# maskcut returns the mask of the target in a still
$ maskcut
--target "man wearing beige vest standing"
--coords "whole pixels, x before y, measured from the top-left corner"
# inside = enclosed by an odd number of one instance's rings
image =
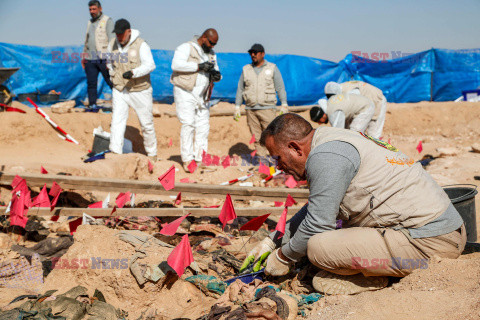
[[[123,148],[125,131],[130,106],[134,109],[141,124],[145,150],[150,160],[157,161],[157,143],[153,119],[152,109],[153,105],[152,88],[150,78],[150,73],[156,68],[153,58],[150,47],[140,36],[140,31],[130,28],[130,23],[124,19],[119,19],[115,24],[115,28],[116,38],[110,42],[108,51],[111,55],[108,65],[113,84],[112,100],[113,108],[111,127],[110,150],[115,153],[121,154]]]
[[[382,135],[387,109],[387,101],[382,91],[374,86],[362,81],[352,80],[339,84],[335,82],[329,82],[327,85],[329,86],[328,90],[335,94],[341,94],[352,93],[364,96],[371,100],[375,106],[375,111],[373,116],[370,121],[366,130],[370,136],[379,139]]]
[[[242,270],[256,260],[256,270],[266,261],[266,273],[275,276],[281,276],[287,274],[295,262],[306,256],[312,264],[320,269],[313,279],[313,285],[316,290],[327,294],[353,294],[368,290],[381,289],[388,284],[388,276],[402,277],[419,268],[427,268],[430,260],[435,257],[456,259],[462,252],[466,242],[466,231],[461,217],[444,191],[423,168],[393,146],[355,131],[328,127],[321,127],[314,130],[308,121],[296,114],[288,113],[276,118],[262,134],[260,142],[269,150],[270,155],[278,158],[278,168],[291,175],[297,180],[307,180],[310,193],[307,204],[288,221],[283,238],[275,232],[266,238],[249,253]],[[340,229],[336,225],[336,219],[341,219],[343,225]]]
[[[267,156],[267,150],[258,143],[261,133],[276,116],[277,92],[281,102],[280,114],[288,112],[287,98],[283,79],[279,70],[276,65],[264,59],[265,55],[264,47],[260,44],[254,44],[248,52],[253,62],[243,67],[243,71],[238,83],[235,105],[234,118],[237,122],[240,118],[240,107],[243,101],[245,101],[247,120],[251,134],[255,136],[256,140],[255,145],[258,155],[263,156]]]
[[[200,37],[196,36],[191,40],[185,43],[176,48],[171,66],[173,71],[171,78],[171,82],[174,86],[174,98],[176,106],[177,117],[181,123],[180,144],[181,158],[184,170],[189,173],[188,166],[192,161],[196,161],[201,166],[202,154],[208,151],[209,119],[209,100],[213,82],[217,82],[221,80],[221,76],[217,62],[216,54],[213,50],[219,39],[217,31],[211,28],[204,31]]]
[[[102,8],[100,2],[96,0],[93,0],[88,3],[91,18],[88,23],[83,53],[81,62],[87,78],[87,87],[89,106],[90,109],[96,109],[97,94],[98,74],[101,73],[108,86],[112,88],[113,85],[110,79],[108,70],[106,64],[106,56],[108,44],[114,37],[113,33],[113,22],[111,18],[102,13]]]

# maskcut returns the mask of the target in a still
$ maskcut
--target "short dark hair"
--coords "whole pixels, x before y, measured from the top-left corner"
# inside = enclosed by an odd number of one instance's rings
[[[101,5],[99,1],[97,0],[90,0],[88,3],[89,8],[90,6],[94,6],[101,7]]]
[[[275,118],[267,127],[262,133],[260,140],[260,145],[265,146],[266,138],[273,135],[275,142],[285,142],[288,140],[293,140],[298,141],[306,137],[313,129],[312,125],[306,120],[302,117],[296,114],[292,113],[286,113]]]

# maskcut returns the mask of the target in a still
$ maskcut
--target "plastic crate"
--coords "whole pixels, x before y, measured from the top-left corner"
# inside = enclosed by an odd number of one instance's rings
[[[464,101],[476,102],[480,101],[480,89],[476,89],[474,90],[470,90],[462,91],[462,93]]]

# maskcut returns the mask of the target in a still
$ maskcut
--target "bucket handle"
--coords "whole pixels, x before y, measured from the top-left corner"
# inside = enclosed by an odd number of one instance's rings
[[[448,185],[442,186],[442,188],[455,187],[462,186],[466,186],[473,187],[473,190],[466,194],[461,196],[453,199],[449,199],[453,202],[458,199],[464,197],[469,196],[473,194],[477,191],[477,186],[473,184],[452,184]]]

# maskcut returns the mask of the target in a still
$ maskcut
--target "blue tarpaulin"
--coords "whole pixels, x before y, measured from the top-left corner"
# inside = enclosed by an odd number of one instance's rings
[[[343,82],[354,79],[367,82],[381,89],[389,102],[447,101],[457,99],[463,91],[477,88],[480,84],[480,49],[458,50],[432,49],[392,60],[370,60],[349,54],[341,61],[337,63],[315,58],[293,55],[266,55],[267,60],[277,64],[285,83],[289,106],[315,104],[318,99],[324,96],[323,91],[324,85],[329,81]],[[85,99],[87,95],[86,77],[80,63],[81,46],[43,47],[0,43],[0,68],[21,67],[5,84],[16,94],[37,92],[46,94],[51,90],[60,91],[62,99]],[[238,82],[243,66],[251,61],[249,55],[241,53],[218,53],[218,63],[224,79],[215,84],[212,98],[224,101],[234,102]],[[151,75],[154,100],[169,103],[173,102],[173,88],[170,82],[172,51],[162,50],[151,50],[157,67]],[[102,97],[111,91],[99,75],[99,91]]]

